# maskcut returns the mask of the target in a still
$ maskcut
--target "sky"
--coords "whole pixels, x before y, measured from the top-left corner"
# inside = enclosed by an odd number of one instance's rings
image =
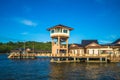
[[[120,38],[120,0],[0,0],[0,42],[11,41],[35,41],[44,42],[51,41],[50,34],[48,30],[47,32],[47,28],[54,26],[58,24],[62,24],[73,28],[75,29],[71,31],[69,39],[69,43],[81,43],[81,40],[90,39],[96,39],[100,42],[98,43],[110,43],[114,41],[119,38]]]

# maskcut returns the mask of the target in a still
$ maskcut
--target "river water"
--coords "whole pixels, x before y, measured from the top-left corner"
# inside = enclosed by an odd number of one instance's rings
[[[46,58],[44,57],[38,58],[34,60],[14,60],[8,59],[6,54],[0,54],[0,80],[120,80],[120,63],[50,63],[50,58]]]

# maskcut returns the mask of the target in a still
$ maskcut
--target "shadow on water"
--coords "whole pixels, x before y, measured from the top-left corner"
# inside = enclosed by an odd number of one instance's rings
[[[120,63],[50,63],[50,58],[47,58],[43,57],[32,60],[14,60],[8,59],[6,55],[0,54],[0,80],[89,80],[87,79],[92,80],[120,80]]]

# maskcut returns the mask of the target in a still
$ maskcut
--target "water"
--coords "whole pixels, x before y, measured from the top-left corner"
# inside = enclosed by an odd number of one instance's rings
[[[120,63],[101,63],[103,64],[97,63],[88,63],[90,64],[84,63],[50,63],[49,60],[51,59],[47,58],[40,58],[33,60],[13,60],[7,59],[7,55],[3,54],[0,54],[0,80],[89,80],[87,79],[92,80],[120,80]]]

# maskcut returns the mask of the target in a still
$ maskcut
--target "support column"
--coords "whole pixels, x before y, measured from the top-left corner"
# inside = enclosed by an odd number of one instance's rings
[[[100,57],[100,62],[102,62],[102,57]]]
[[[68,37],[66,40],[66,50],[67,48],[66,52],[68,55]]]
[[[66,61],[68,61],[68,58],[66,58]]]
[[[78,57],[77,60],[78,63],[80,61]]]
[[[76,58],[74,56],[74,62],[76,62]]]
[[[60,61],[60,58],[56,59],[59,61]]]
[[[107,57],[105,57],[105,62],[107,62]]]
[[[54,62],[54,58],[50,58],[52,59],[49,61]]]
[[[52,37],[52,53],[54,56],[54,52],[55,53],[53,48],[54,44],[54,39]]]
[[[60,37],[58,35],[58,55],[60,52]]]
[[[89,58],[87,58],[87,62],[89,62]]]

